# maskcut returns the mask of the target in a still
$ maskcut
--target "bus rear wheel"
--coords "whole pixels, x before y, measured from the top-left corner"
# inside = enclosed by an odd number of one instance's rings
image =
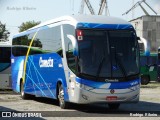
[[[109,108],[109,109],[113,110],[117,110],[119,108],[120,104],[118,103],[110,103],[108,104]]]
[[[150,82],[150,78],[149,75],[142,75],[141,78],[141,83],[142,85],[146,85]]]
[[[69,107],[69,103],[65,101],[64,96],[64,90],[62,84],[59,84],[59,90],[58,94],[59,106],[63,109],[67,109]]]
[[[29,97],[29,95],[24,92],[24,86],[23,81],[21,81],[20,86],[20,90],[21,98],[24,99],[28,99]]]

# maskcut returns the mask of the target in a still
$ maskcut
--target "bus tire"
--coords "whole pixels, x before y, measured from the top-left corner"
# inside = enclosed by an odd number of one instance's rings
[[[24,99],[28,99],[30,96],[24,92],[24,85],[22,80],[20,83],[20,90],[21,98]]]
[[[117,110],[119,108],[120,104],[121,103],[108,103],[109,109],[113,110]]]
[[[67,109],[69,107],[69,103],[64,100],[64,90],[62,84],[59,84],[58,87],[58,94],[59,106],[63,109]]]
[[[150,82],[150,78],[149,75],[141,75],[141,83],[142,85],[146,85]]]

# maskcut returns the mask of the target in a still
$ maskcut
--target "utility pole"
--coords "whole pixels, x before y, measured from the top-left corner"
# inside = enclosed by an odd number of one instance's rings
[[[98,14],[98,15],[102,15],[104,8],[105,6],[105,15],[108,16],[109,16],[109,13],[108,4],[107,0],[101,0],[100,4],[100,8]]]
[[[84,9],[85,5],[86,5],[88,9],[91,14],[91,15],[95,15],[94,9],[93,8],[89,0],[81,0],[81,4],[80,8],[79,13],[82,14],[84,13]],[[105,11],[105,15],[107,16],[111,16],[110,15],[108,7],[108,0],[100,0],[100,7],[98,13],[98,15],[102,15],[103,11]]]
[[[106,16],[110,16],[108,5],[108,0],[106,0],[106,4],[105,13]]]
[[[85,1],[83,0],[81,1],[81,5],[79,13],[82,14],[84,13],[84,9]]]
[[[91,15],[95,15],[94,9],[93,8],[89,0],[83,0],[81,1],[81,5],[80,12],[78,13],[83,14],[84,13],[84,9],[85,5],[85,3],[87,7],[91,14]]]
[[[150,7],[150,11],[151,9],[153,13],[154,12],[157,16],[157,14],[153,9],[146,1],[147,0],[143,0],[139,1],[132,6],[129,10],[122,14],[122,15],[126,15],[127,14],[131,11],[133,12],[133,11],[136,7],[140,6],[140,7],[145,14],[145,15],[149,15],[149,14],[146,9],[142,6],[142,3],[146,4],[148,7],[149,9]],[[134,14],[133,13],[133,15],[134,15]]]

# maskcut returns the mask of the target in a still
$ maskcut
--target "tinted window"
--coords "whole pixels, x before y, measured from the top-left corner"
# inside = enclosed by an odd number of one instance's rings
[[[149,57],[149,63],[150,65],[157,64],[157,56],[153,56]]]
[[[38,47],[42,49],[43,51],[50,52],[56,52],[60,50],[58,49],[62,49],[61,35],[60,26],[57,26],[52,28],[46,29],[42,29],[44,30],[39,31],[36,37],[36,42],[34,48],[37,44],[38,46]],[[32,37],[31,35],[30,39]]]
[[[30,49],[29,55],[37,54],[41,54],[53,52],[57,52],[59,53],[61,49],[62,51],[61,45],[62,47],[61,40],[60,26],[58,26],[56,27],[44,29],[42,29],[37,33],[36,37],[35,37]],[[36,33],[32,33],[30,34],[16,38],[13,39],[13,47],[12,52],[14,56],[25,56],[27,53],[30,43],[33,38],[33,37],[35,34]]]
[[[11,48],[9,47],[0,47],[0,72],[3,71],[9,67],[11,63],[10,56],[11,58]]]
[[[119,30],[115,31],[95,30],[81,30],[82,32],[83,38],[80,40],[78,40],[78,45],[80,57],[79,60],[80,69],[80,73],[83,74],[92,76],[97,77],[105,77],[103,78],[110,77],[121,77],[138,74],[139,70],[139,49],[137,45],[137,41],[134,32],[132,31]]]
[[[11,49],[10,47],[0,47],[0,63],[10,63]]]
[[[140,65],[143,66],[147,65],[147,57],[145,56],[141,56],[140,59]]]

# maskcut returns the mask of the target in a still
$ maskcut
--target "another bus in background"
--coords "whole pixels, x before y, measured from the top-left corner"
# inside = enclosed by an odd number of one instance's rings
[[[151,81],[157,81],[157,68],[158,54],[156,53],[150,52],[150,46],[149,42],[145,39],[140,37],[139,45],[140,47],[139,46],[140,50],[140,67],[141,79],[141,83],[142,85],[146,85]]]
[[[157,68],[158,54],[156,53],[150,53],[150,55],[148,56],[143,55],[145,54],[141,54],[140,59],[140,67],[141,79],[141,83],[142,85],[146,85],[151,81],[157,81],[157,76],[158,78],[157,74],[158,74]]]
[[[11,89],[11,44],[8,42],[0,42],[0,89]]]

